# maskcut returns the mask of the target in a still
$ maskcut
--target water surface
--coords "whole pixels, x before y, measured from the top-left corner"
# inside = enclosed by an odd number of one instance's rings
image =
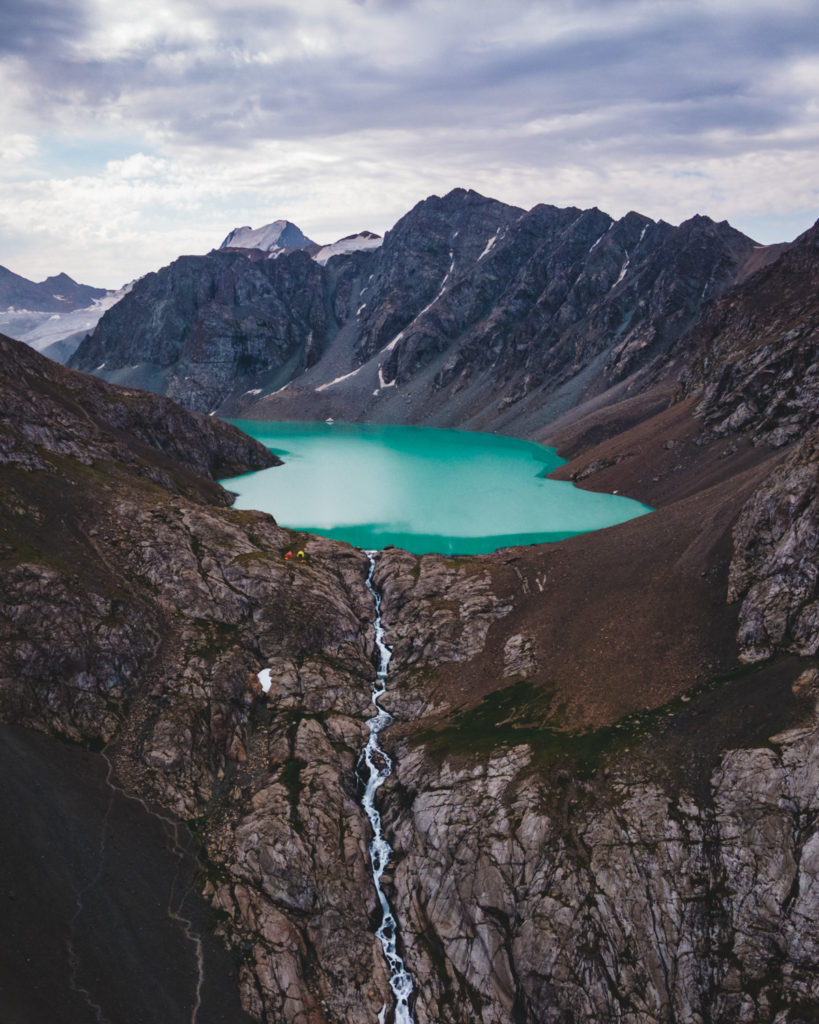
[[[381,549],[390,543],[416,553],[484,554],[507,545],[550,542],[622,522],[650,511],[649,507],[626,497],[581,491],[570,483],[545,479],[546,475],[563,463],[552,448],[500,435],[430,428],[360,424],[293,423],[234,420],[235,424],[278,454],[286,464],[220,482],[239,495],[234,507],[269,511],[281,525],[347,541],[364,549]]]

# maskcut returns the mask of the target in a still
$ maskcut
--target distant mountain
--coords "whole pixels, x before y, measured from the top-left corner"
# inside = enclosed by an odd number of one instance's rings
[[[297,226],[286,220],[277,220],[257,229],[246,226],[233,229],[221,244],[220,249],[233,248],[256,249],[270,254],[292,249],[304,249],[316,244],[306,237]]]
[[[108,294],[107,290],[78,283],[64,273],[50,277],[39,283],[35,283],[0,266],[0,310],[31,310],[53,312],[66,312],[91,305],[94,300],[101,298]]]
[[[102,298],[95,299],[89,306],[76,309],[66,313],[41,314],[43,318],[29,326],[20,325],[17,331],[10,331],[11,335],[58,362],[65,363],[86,335],[94,329],[104,313],[121,299],[134,286],[132,282],[118,290],[105,292]]]
[[[364,231],[347,236],[331,244],[319,245],[305,236],[297,226],[286,220],[278,220],[255,230],[247,226],[232,230],[219,247],[221,249],[234,249],[255,250],[266,253],[273,257],[298,249],[306,250],[319,264],[324,265],[334,256],[378,248],[382,243],[382,237],[369,231]]]
[[[678,340],[697,322],[711,301],[780,251],[762,247],[727,224],[697,216],[677,227],[632,212],[617,221],[601,211],[539,205],[528,211],[458,188],[442,198],[433,196],[414,206],[382,240],[366,232],[323,247],[281,245],[305,237],[289,222],[232,231],[221,248],[203,257],[184,257],[143,280],[102,319],[93,336],[83,342],[70,364],[116,381],[164,392],[196,410],[277,418],[326,418],[421,422],[529,432],[588,398],[627,384],[657,359],[667,360]]]
[[[118,292],[78,284],[65,274],[50,277],[39,283],[33,282],[0,266],[0,330],[40,351],[50,348],[48,355],[62,363],[71,355],[85,335],[95,327],[103,313],[120,298],[130,286]]]

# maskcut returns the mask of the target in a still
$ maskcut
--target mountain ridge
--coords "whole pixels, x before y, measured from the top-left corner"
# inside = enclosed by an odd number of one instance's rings
[[[35,310],[45,312],[69,311],[91,305],[92,301],[103,297],[108,294],[108,290],[77,283],[64,272],[51,276],[38,283],[29,280],[0,265],[0,309]]]
[[[480,429],[533,430],[537,424],[517,415],[527,404],[541,408],[541,426],[561,410],[628,377],[673,346],[714,298],[779,249],[763,249],[728,225],[697,216],[675,228],[631,212],[617,222],[601,211],[540,205],[527,212],[461,188],[417,203],[372,249],[338,253],[315,273],[306,271],[305,250],[278,254],[274,270],[261,262],[262,250],[219,251],[206,257],[185,257],[144,280],[104,318],[74,356],[71,365],[117,381],[164,392],[192,408],[251,418],[374,420],[472,426]],[[501,409],[492,398],[499,384],[504,390]]]

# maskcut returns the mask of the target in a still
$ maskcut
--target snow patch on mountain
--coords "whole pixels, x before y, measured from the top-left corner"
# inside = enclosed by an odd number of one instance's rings
[[[220,249],[255,249],[267,253],[274,258],[286,250],[295,249],[308,249],[314,260],[323,266],[333,257],[359,251],[374,250],[382,245],[383,239],[378,235],[369,231],[364,231],[344,237],[333,243],[322,246],[310,240],[297,226],[286,220],[280,219],[256,229],[247,226],[239,227],[232,230],[220,245]]]
[[[410,324],[401,331],[388,343],[383,348],[383,352],[390,352],[394,350],[396,346],[403,338],[407,330],[415,325],[417,321],[427,313],[443,295],[445,291],[450,278],[454,270],[455,262],[454,252],[450,249],[450,266],[443,279],[438,293],[413,319]]]
[[[503,227],[499,227],[493,236],[489,238],[484,249],[478,258],[478,262],[484,258],[485,256],[489,254],[501,233]]]
[[[343,238],[334,243],[323,246],[314,254],[314,258],[317,263],[324,265],[334,256],[359,251],[377,249],[382,245],[383,240],[380,236],[368,231],[364,231]]]
[[[363,367],[359,367],[359,368],[338,377],[315,388],[315,392],[322,392],[336,385],[357,375]]]
[[[94,300],[91,305],[64,313],[54,313],[47,311],[8,310],[5,314],[0,314],[0,328],[6,333],[29,345],[38,351],[42,351],[54,343],[78,334],[90,333],[96,326],[103,314],[131,290],[135,282],[133,281],[116,291],[110,291],[101,297]]]

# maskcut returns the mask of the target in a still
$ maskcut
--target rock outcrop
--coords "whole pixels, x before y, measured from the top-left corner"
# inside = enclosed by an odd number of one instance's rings
[[[751,662],[763,660],[780,651],[792,651],[804,656],[816,656],[819,652],[819,433],[815,428],[787,459],[754,493],[744,506],[734,529],[734,555],[730,569],[728,596],[730,601],[740,602],[739,639],[742,660]]]
[[[780,447],[799,439],[817,420],[819,398],[819,223],[799,237],[776,262],[762,269],[714,305],[688,341],[693,357],[683,379],[687,392],[702,392],[698,410],[708,438],[744,434],[758,442]]]
[[[175,476],[177,488],[181,486],[180,468],[202,477],[228,476],[281,463],[279,459],[261,445],[227,423],[186,412],[169,400],[139,391],[114,388],[87,375],[71,372],[30,350],[27,346],[0,335],[0,359],[3,371],[0,381],[0,463],[45,471],[48,460],[63,456],[90,467],[96,461],[121,462],[168,485]]]

